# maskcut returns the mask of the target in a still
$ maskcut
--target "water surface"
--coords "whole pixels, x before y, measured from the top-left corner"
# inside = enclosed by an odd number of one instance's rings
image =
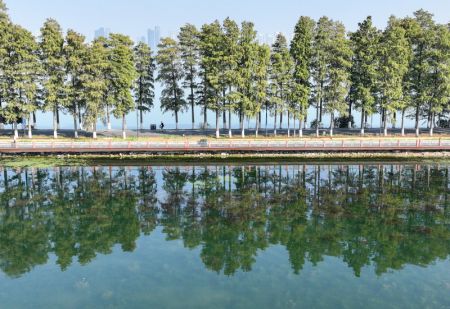
[[[14,169],[2,168],[0,185],[0,308],[116,308],[287,308],[291,307],[376,308],[450,308],[450,248],[449,165],[389,164],[261,165],[96,166]]]

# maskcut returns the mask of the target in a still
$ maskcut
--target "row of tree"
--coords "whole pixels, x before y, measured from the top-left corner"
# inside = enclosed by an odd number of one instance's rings
[[[62,111],[73,116],[75,137],[78,137],[79,125],[91,129],[96,139],[96,125],[99,119],[103,119],[110,130],[110,114],[123,119],[123,130],[124,138],[126,127],[125,116],[136,108],[141,114],[146,111],[153,105],[154,91],[154,73],[155,67],[150,48],[144,43],[134,44],[130,37],[120,34],[112,34],[107,38],[101,37],[88,44],[84,36],[72,30],[68,30],[65,37],[59,24],[54,19],[48,19],[41,28],[40,38],[37,42],[30,32],[18,25],[12,23],[7,15],[4,3],[0,0],[0,93],[2,122],[13,124],[15,137],[18,138],[17,123],[28,118],[28,136],[32,137],[32,129],[36,124],[36,110],[52,111],[54,135],[56,139],[59,126],[59,116]]]
[[[421,10],[415,12],[414,16],[401,19],[390,17],[386,28],[382,31],[373,26],[371,16],[363,21],[355,32],[347,34],[343,24],[323,16],[317,21],[301,16],[295,27],[294,36],[289,45],[284,35],[278,34],[272,47],[259,43],[253,23],[244,21],[240,26],[230,18],[204,25],[199,29],[189,23],[180,28],[178,39],[162,38],[155,56],[145,43],[134,44],[129,37],[119,34],[112,34],[107,38],[100,37],[87,44],[84,36],[70,29],[65,36],[56,20],[50,19],[44,23],[38,42],[27,30],[9,21],[5,6],[0,0],[0,87],[1,115],[6,123],[13,123],[17,137],[17,119],[28,118],[29,138],[36,123],[35,112],[39,109],[53,112],[54,137],[57,138],[60,111],[73,115],[75,138],[79,125],[92,131],[95,139],[97,122],[102,119],[110,130],[110,114],[122,119],[123,136],[126,137],[126,115],[137,108],[140,115],[140,128],[143,122],[143,113],[151,110],[154,104],[154,80],[162,84],[160,107],[165,112],[172,112],[178,129],[179,115],[190,107],[193,129],[195,125],[195,106],[199,106],[203,114],[203,123],[206,128],[208,111],[215,112],[216,137],[219,137],[220,117],[231,138],[231,121],[233,113],[239,115],[241,132],[245,136],[245,119],[255,119],[257,136],[265,110],[265,126],[267,130],[268,114],[274,115],[274,135],[283,125],[283,116],[287,118],[288,135],[290,135],[293,120],[294,135],[302,136],[310,107],[316,108],[316,116],[311,125],[318,136],[324,115],[330,115],[330,136],[336,126],[353,126],[353,111],[361,113],[360,132],[364,134],[368,116],[379,113],[386,136],[389,122],[395,126],[397,114],[401,113],[401,130],[404,135],[405,115],[415,119],[416,134],[419,135],[420,120],[426,119],[432,136],[435,124],[444,125],[450,101],[450,26],[436,23],[431,13]]]

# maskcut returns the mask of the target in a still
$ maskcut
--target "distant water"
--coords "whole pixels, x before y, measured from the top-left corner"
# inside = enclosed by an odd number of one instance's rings
[[[193,166],[188,164],[172,166],[108,166],[0,169],[0,308],[318,308],[450,308],[450,192],[449,165],[392,164],[360,165],[229,165]]]

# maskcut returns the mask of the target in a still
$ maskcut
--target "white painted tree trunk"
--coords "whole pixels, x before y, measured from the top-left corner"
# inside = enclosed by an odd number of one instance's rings
[[[57,113],[55,108],[53,115],[53,124],[54,134],[53,132],[54,139],[57,139],[58,138],[57,127]]]
[[[122,138],[125,139],[127,138],[126,131],[126,124],[125,113],[122,117]]]
[[[32,120],[33,116],[31,112],[29,115],[28,128],[28,138],[31,139],[32,139]]]

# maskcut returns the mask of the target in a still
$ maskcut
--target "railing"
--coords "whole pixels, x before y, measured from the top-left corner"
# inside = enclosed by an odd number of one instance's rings
[[[49,142],[39,141],[29,142],[25,141],[16,143],[10,142],[0,142],[0,153],[30,153],[34,152],[43,153],[74,152],[78,153],[85,152],[198,152],[203,151],[207,152],[232,151],[253,151],[257,152],[272,151],[376,151],[411,150],[450,150],[450,139],[440,139],[350,139],[346,140],[308,139],[276,140],[214,140],[210,141],[206,140],[197,141],[185,140],[143,141],[92,141],[88,142],[78,141],[69,142],[63,141],[55,141]]]

